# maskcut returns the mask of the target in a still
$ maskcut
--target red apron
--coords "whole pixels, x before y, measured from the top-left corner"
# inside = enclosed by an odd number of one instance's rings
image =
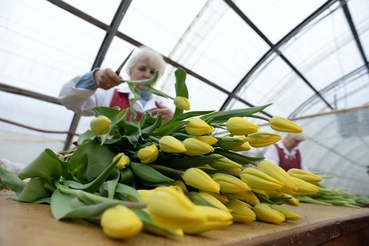
[[[129,103],[129,93],[121,93],[116,89],[115,88],[114,94],[112,100],[110,104],[110,107],[114,107],[117,106],[122,110],[128,108],[129,108],[130,104]],[[141,113],[137,112],[137,115],[135,120],[136,122],[141,120],[141,118],[143,115],[143,113]],[[130,120],[131,112],[129,111],[127,116],[127,120]]]
[[[292,168],[296,168],[301,169],[301,155],[299,150],[297,148],[296,153],[296,155],[295,156],[291,156],[285,155],[285,154],[282,148],[278,147],[278,145],[276,144],[274,144],[278,152],[279,158],[279,166],[285,170],[286,171],[287,171]]]

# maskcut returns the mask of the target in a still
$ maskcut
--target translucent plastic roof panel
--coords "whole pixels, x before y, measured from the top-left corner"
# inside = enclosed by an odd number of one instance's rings
[[[12,1],[0,0],[1,7],[0,10],[0,68],[0,81],[6,81],[6,83],[11,85],[56,97],[62,84],[78,74],[84,73],[90,70],[101,43],[104,37],[103,31],[75,16],[46,1]]]
[[[315,93],[311,90],[283,60],[277,56],[271,56],[264,64],[260,66],[258,71],[249,79],[237,95],[241,98],[256,106],[272,103],[274,104],[268,107],[265,111],[272,115],[277,115],[286,117],[298,106]]]
[[[121,1],[119,0],[111,0],[107,1],[95,0],[77,0],[79,1],[71,0],[62,0],[65,2],[84,12],[89,15],[103,22],[109,26],[118,8]]]
[[[159,52],[167,57],[180,40],[183,34],[190,25],[206,2],[205,0],[176,1],[166,0],[149,1],[145,0],[136,0],[131,2],[131,3],[118,30],[123,33]]]
[[[326,2],[322,0],[299,1],[291,0],[278,0],[266,1],[238,0],[234,1],[237,5],[271,42],[275,44],[313,12]]]
[[[365,53],[368,60],[369,54],[369,11],[362,11],[364,10],[368,10],[369,8],[369,1],[365,0],[352,0],[348,2],[348,7],[351,13],[354,24],[358,34]]]
[[[363,65],[362,59],[358,51],[357,46],[341,7],[336,4],[322,14],[318,19],[311,23],[292,39],[283,47],[283,53],[289,60],[305,77],[318,91],[339,78]]]

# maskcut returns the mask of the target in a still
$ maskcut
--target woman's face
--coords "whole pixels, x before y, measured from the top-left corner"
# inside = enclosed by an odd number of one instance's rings
[[[130,76],[131,80],[138,80],[149,79],[153,77],[157,69],[151,65],[148,58],[141,58],[143,59],[138,59],[135,65],[130,71]],[[146,87],[138,84],[136,85],[139,89],[144,90],[148,90],[150,89]]]

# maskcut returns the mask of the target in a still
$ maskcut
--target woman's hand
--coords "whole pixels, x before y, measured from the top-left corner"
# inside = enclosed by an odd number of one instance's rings
[[[105,90],[108,90],[120,84],[121,82],[122,77],[117,75],[112,69],[108,68],[104,69],[97,70],[94,74],[94,77],[95,81],[98,86],[99,87]]]
[[[151,113],[152,116],[154,116],[158,113],[161,113],[162,117],[163,124],[164,123],[165,123],[173,118],[173,113],[170,108],[167,107],[161,104],[156,101],[155,103],[157,107],[157,108],[152,110]]]

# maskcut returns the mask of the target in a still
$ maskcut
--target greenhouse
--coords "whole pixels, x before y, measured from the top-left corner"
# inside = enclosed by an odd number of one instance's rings
[[[143,46],[160,55],[165,63],[165,70],[154,83],[153,87],[169,97],[165,100],[175,117],[180,114],[172,100],[178,96],[178,82],[181,71],[188,92],[184,94],[191,106],[186,113],[197,112],[237,112],[242,109],[259,108],[253,116],[241,115],[250,122],[259,126],[259,131],[281,136],[281,142],[287,132],[275,130],[268,121],[275,117],[282,117],[300,126],[306,138],[298,146],[303,164],[309,172],[324,177],[320,183],[326,187],[368,197],[369,191],[369,0],[314,0],[304,1],[282,0],[264,1],[218,0],[111,0],[107,1],[91,0],[0,0],[0,141],[0,160],[23,167],[28,166],[46,149],[56,153],[64,153],[73,149],[92,127],[91,122],[96,119],[96,115],[84,115],[69,109],[62,100],[63,86],[77,76],[81,77],[91,71],[102,71],[108,67],[115,72],[125,59],[137,55]],[[251,148],[236,153],[260,161],[270,146],[251,145]],[[205,133],[219,139],[226,134],[228,129],[214,118],[203,113],[208,122],[214,121],[212,126],[215,131]],[[131,85],[128,79],[133,79],[126,62],[119,75],[127,82],[116,87]],[[369,229],[368,216],[366,213],[366,223],[360,230],[367,233]],[[360,238],[361,242],[369,243],[367,236]],[[210,246],[217,243],[209,241],[203,243]],[[96,88],[105,89],[97,82]],[[110,142],[108,137],[100,143]],[[219,245],[230,243],[222,240]],[[319,245],[324,241],[312,241]],[[0,243],[5,235],[0,235]]]

